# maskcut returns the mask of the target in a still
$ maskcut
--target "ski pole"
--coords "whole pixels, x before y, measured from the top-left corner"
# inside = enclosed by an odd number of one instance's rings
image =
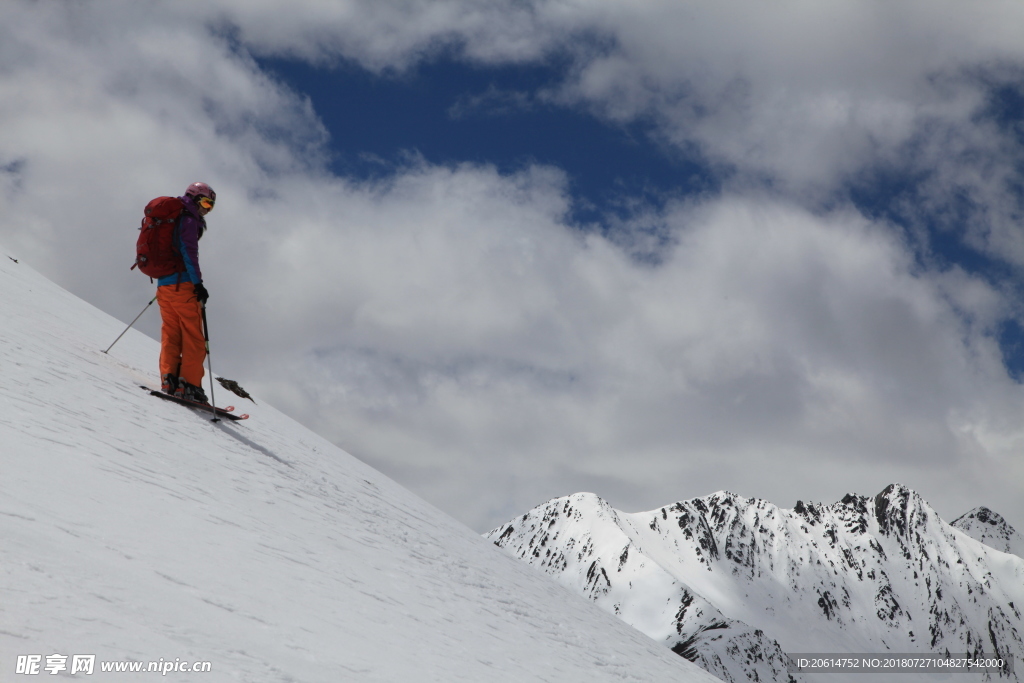
[[[136,317],[121,334],[114,341],[103,353],[109,353],[109,351],[120,339],[135,323],[155,300],[158,298],[154,296]]]
[[[206,312],[206,305],[203,301],[201,304],[201,310],[206,351],[210,383],[211,388],[210,397],[211,411],[214,416],[212,422],[219,422],[220,420],[217,416],[215,405],[214,390],[214,378],[212,370],[212,363],[211,359],[208,326]]]

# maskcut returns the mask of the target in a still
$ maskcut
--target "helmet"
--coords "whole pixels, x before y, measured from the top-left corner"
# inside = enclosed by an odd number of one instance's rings
[[[212,188],[208,184],[201,182],[195,182],[188,186],[184,195],[192,197],[204,196],[216,202],[216,194]]]

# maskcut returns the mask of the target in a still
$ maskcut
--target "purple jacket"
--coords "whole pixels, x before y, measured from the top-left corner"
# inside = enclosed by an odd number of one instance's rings
[[[178,197],[184,203],[184,209],[174,235],[175,245],[181,255],[185,265],[185,270],[159,279],[157,283],[160,286],[175,284],[182,282],[202,283],[202,276],[198,259],[198,242],[206,228],[205,220],[199,213],[198,209],[191,196]]]

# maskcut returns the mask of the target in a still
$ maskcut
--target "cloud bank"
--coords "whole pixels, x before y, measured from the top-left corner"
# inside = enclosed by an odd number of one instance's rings
[[[0,244],[88,300],[128,321],[147,300],[148,284],[129,271],[134,229],[146,200],[202,179],[217,188],[220,200],[201,252],[209,287],[216,368],[481,531],[551,496],[592,488],[620,508],[648,508],[724,488],[778,502],[876,491],[894,480],[912,485],[950,518],[980,503],[1022,520],[1021,387],[1009,377],[997,339],[1002,324],[1020,318],[1017,266],[1024,260],[1019,224],[1021,141],[1013,118],[1000,108],[1024,73],[1018,3],[887,3],[725,2],[709,7],[671,2],[323,2],[269,3],[222,0],[183,12],[176,3],[94,2],[47,4],[16,1],[0,7]],[[436,165],[414,155],[376,179],[333,176],[327,169],[330,138],[307,99],[262,72],[254,56],[285,55],[323,65],[356,64],[385,78],[414,78],[416,64],[448,58],[486,65],[561,63],[561,76],[532,97],[617,123],[643,122],[654,139],[679,156],[701,154],[724,179],[723,192],[644,207],[600,233],[571,224],[573,197],[564,169],[533,165],[510,175],[487,165]],[[994,278],[937,259],[930,243],[943,233],[1008,267]],[[856,192],[878,193],[894,177],[901,183],[877,212],[857,205]],[[655,260],[636,258],[649,231],[666,236]]]

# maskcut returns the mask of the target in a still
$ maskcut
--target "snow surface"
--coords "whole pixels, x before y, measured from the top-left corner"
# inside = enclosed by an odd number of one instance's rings
[[[244,401],[250,421],[212,423],[208,416],[150,396],[138,386],[156,382],[157,343],[132,330],[106,356],[101,352],[125,327],[7,256],[0,257],[0,557],[0,681],[36,679],[14,675],[17,655],[95,654],[98,661],[210,661],[211,673],[161,675],[160,680],[219,681],[473,681],[629,682],[717,680],[689,662],[500,550],[398,485],[270,407],[257,396],[258,406]],[[157,676],[97,673],[82,680],[147,680]],[[217,387],[217,402],[244,403]],[[213,362],[223,352],[213,339]]]

